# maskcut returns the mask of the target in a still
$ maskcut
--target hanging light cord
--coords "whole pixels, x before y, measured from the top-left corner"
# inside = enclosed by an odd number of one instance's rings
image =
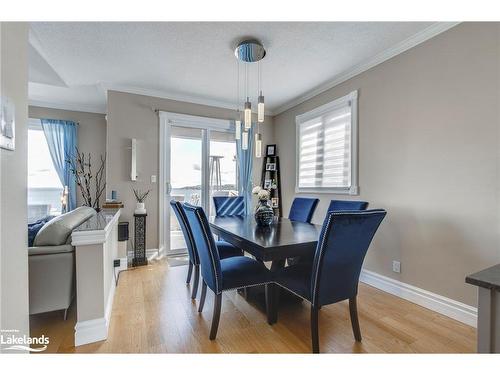
[[[245,65],[245,90],[246,96],[248,99],[248,65]]]
[[[258,64],[258,94],[259,96],[262,90],[261,83],[261,61],[259,61]]]
[[[261,86],[261,61],[259,61],[258,64],[258,98],[261,94],[262,89]],[[260,123],[261,122],[257,121],[257,133],[260,134]]]
[[[238,59],[237,61],[237,89],[236,98],[237,110],[237,114],[239,114],[239,102],[240,84],[240,64]],[[239,118],[238,119],[239,121]]]

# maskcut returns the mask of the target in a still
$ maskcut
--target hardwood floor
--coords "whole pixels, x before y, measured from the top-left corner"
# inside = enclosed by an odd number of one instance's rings
[[[76,313],[73,304],[67,321],[62,320],[62,312],[42,314],[31,317],[31,336],[44,334],[51,339],[46,353],[213,353],[310,353],[309,307],[307,303],[286,306],[280,309],[278,323],[272,326],[267,325],[266,315],[235,292],[224,293],[221,318],[217,339],[213,341],[208,340],[213,304],[213,293],[208,292],[203,314],[197,313],[197,302],[190,300],[190,287],[184,284],[188,266],[170,267],[163,259],[150,265],[122,272],[115,295],[108,340],[75,348],[73,344]],[[358,309],[363,342],[356,344],[352,333],[347,301],[324,307],[319,311],[320,329],[320,349],[324,353],[467,353],[475,351],[476,329],[366,285],[360,284],[358,300]]]

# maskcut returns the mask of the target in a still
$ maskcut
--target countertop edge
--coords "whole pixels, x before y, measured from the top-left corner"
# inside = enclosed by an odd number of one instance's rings
[[[111,232],[111,228],[117,223],[121,214],[121,209],[118,209],[114,214],[112,219],[107,222],[106,226],[102,229],[73,231],[71,235],[71,242],[72,246],[77,246],[97,244],[104,243]]]

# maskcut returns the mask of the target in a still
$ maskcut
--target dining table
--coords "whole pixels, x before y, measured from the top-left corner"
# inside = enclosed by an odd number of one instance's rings
[[[259,261],[271,263],[270,271],[275,272],[284,267],[287,259],[299,257],[313,258],[321,230],[321,226],[309,223],[294,221],[276,216],[270,226],[261,226],[257,224],[253,216],[229,216],[225,217],[211,216],[209,222],[212,232],[225,241],[241,249]],[[276,318],[276,314],[272,313],[275,317],[270,320],[272,324]],[[288,294],[284,289],[280,294]]]

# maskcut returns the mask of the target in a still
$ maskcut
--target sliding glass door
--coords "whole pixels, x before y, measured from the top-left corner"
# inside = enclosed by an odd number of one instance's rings
[[[210,131],[209,154],[209,209],[210,215],[215,215],[215,211],[212,196],[238,196],[237,180],[236,145],[233,132],[228,132],[214,131]]]
[[[201,205],[203,192],[202,189],[202,147],[204,131],[200,129],[183,127],[172,126],[170,134],[170,143],[171,147],[170,160],[170,198],[182,202],[187,202],[196,205]],[[178,253],[182,252],[187,248],[177,220],[173,212],[170,212],[170,249],[172,253]]]
[[[161,135],[160,160],[160,247],[166,255],[177,255],[186,253],[186,245],[175,214],[171,211],[169,203],[171,199],[196,205],[203,207],[207,215],[215,215],[212,200],[212,196],[225,196],[238,195],[237,181],[236,144],[234,138],[234,134],[230,121],[160,112],[160,131]]]

